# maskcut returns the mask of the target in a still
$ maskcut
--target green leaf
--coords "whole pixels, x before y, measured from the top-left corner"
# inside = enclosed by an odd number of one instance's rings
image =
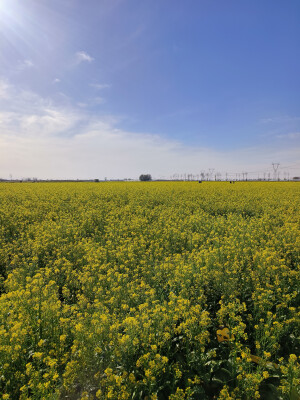
[[[290,396],[290,400],[300,400],[300,396],[299,392],[296,387],[292,387],[291,393]]]
[[[267,400],[279,400],[280,398],[277,389],[273,384],[267,383],[262,383],[259,392],[261,396],[262,399]]]

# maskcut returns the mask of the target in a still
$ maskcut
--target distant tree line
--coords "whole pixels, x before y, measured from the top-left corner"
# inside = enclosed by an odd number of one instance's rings
[[[140,181],[151,181],[152,179],[151,175],[149,174],[141,174],[139,178]]]

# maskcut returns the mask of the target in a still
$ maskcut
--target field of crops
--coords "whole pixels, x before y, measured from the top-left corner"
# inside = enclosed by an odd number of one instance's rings
[[[137,400],[170,399],[298,399],[300,380],[299,352],[300,254],[300,183],[264,183],[190,182],[104,183],[0,183],[0,399],[133,399]]]

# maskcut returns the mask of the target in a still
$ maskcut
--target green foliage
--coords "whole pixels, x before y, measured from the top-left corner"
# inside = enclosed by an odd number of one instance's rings
[[[0,184],[0,286],[0,398],[5,399],[133,399],[171,399],[260,399],[293,400],[299,398],[300,375],[299,360],[299,261],[300,257],[299,212],[300,186],[296,183],[243,183],[232,186],[225,183],[152,183],[148,185],[116,183],[97,184],[87,183]]]
[[[142,181],[151,181],[152,179],[151,175],[149,174],[142,174],[141,176],[140,174],[139,180]]]

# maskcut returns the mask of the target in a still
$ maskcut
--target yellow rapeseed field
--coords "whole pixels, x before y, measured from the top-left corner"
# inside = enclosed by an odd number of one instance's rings
[[[115,400],[194,399],[298,399],[300,380],[299,351],[299,313],[300,291],[299,270],[300,248],[300,184],[287,182],[237,183],[233,185],[226,182],[158,182],[114,183],[0,183],[0,399],[111,399]]]

